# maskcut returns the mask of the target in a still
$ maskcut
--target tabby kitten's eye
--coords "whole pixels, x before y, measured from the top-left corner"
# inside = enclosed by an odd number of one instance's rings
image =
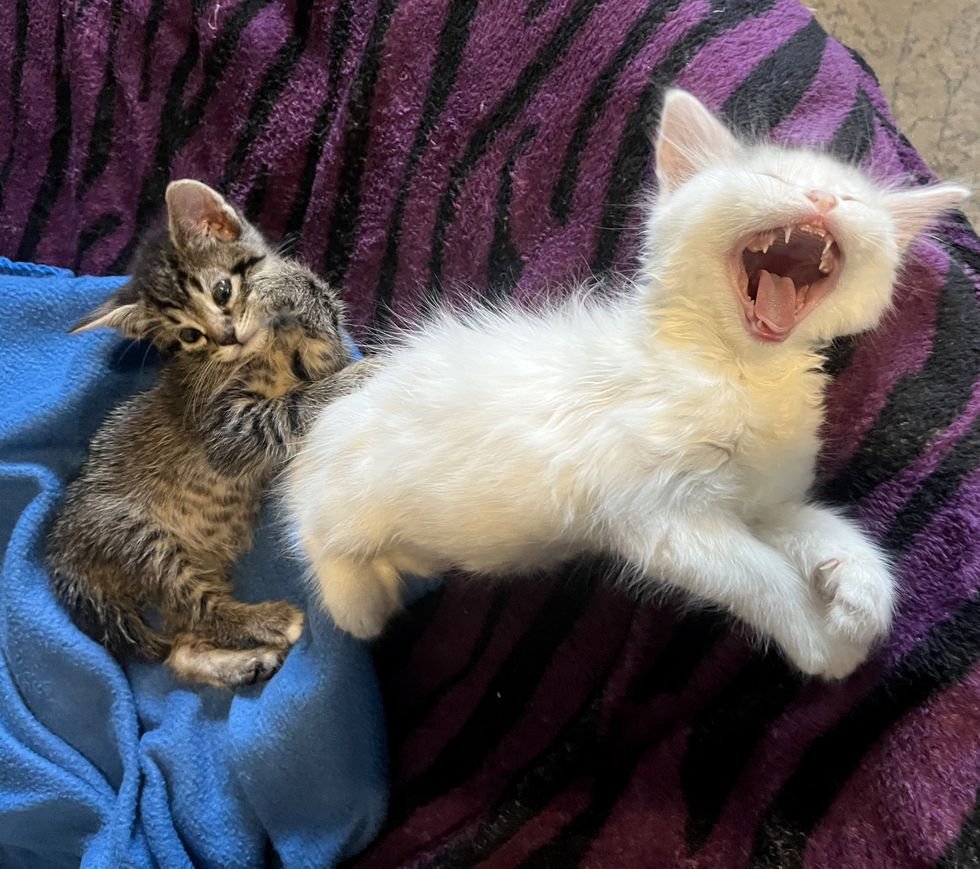
[[[212,293],[213,298],[216,304],[223,305],[229,300],[232,293],[232,287],[229,279],[223,278],[216,283],[213,288]]]
[[[203,337],[203,333],[197,329],[191,328],[185,328],[180,331],[178,336],[181,341],[186,344],[191,344],[196,343],[199,339]]]

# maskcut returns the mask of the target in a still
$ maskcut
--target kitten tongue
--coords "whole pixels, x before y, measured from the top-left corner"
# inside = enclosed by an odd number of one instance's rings
[[[796,288],[792,278],[771,274],[765,270],[760,270],[757,293],[754,309],[755,316],[775,332],[785,332],[792,328],[795,320],[796,298]]]

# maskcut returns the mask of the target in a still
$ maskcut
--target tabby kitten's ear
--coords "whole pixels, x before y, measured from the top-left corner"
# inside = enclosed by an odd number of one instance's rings
[[[123,287],[120,291],[114,294],[95,309],[84,316],[69,330],[69,334],[76,334],[99,328],[113,328],[128,337],[137,338],[142,336],[144,320],[139,302],[127,298],[124,293],[127,287]]]
[[[221,195],[203,183],[188,178],[169,183],[165,195],[168,212],[170,234],[176,246],[198,245],[214,241],[227,242],[238,240],[242,233],[242,223],[236,212]]]

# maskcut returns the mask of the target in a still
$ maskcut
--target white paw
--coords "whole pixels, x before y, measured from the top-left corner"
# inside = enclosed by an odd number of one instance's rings
[[[360,563],[343,560],[325,561],[318,565],[317,574],[324,605],[338,627],[360,639],[369,640],[379,636],[392,615],[399,609],[401,604],[400,583],[397,572],[380,558],[372,562]]]
[[[362,596],[356,603],[348,602],[342,606],[332,604],[328,602],[327,608],[336,625],[341,629],[362,640],[371,640],[377,638],[383,631],[388,621],[398,609],[398,602],[391,600],[383,594]]]
[[[790,625],[786,625],[776,641],[789,661],[805,674],[826,679],[840,679],[848,675],[866,659],[870,647],[870,643],[856,643],[844,636],[834,634],[829,630],[823,607],[815,605],[806,607]]]
[[[891,622],[894,599],[894,582],[884,561],[875,552],[864,555],[843,555],[822,560],[812,569],[813,599],[799,614],[794,624],[788,625],[777,640],[789,659],[804,673],[827,679],[841,679],[849,675],[867,659],[875,643],[887,635]]]

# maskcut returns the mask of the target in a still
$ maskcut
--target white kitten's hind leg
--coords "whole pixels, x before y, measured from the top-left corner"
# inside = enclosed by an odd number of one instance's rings
[[[322,557],[313,564],[323,604],[339,628],[361,639],[372,639],[381,634],[387,622],[401,606],[401,582],[398,571],[390,561],[383,557],[363,560],[335,557]]]
[[[890,630],[895,599],[895,584],[887,559],[850,520],[828,508],[805,505],[783,505],[760,520],[758,531],[760,537],[787,555],[812,582],[825,604],[829,632],[868,647]]]

